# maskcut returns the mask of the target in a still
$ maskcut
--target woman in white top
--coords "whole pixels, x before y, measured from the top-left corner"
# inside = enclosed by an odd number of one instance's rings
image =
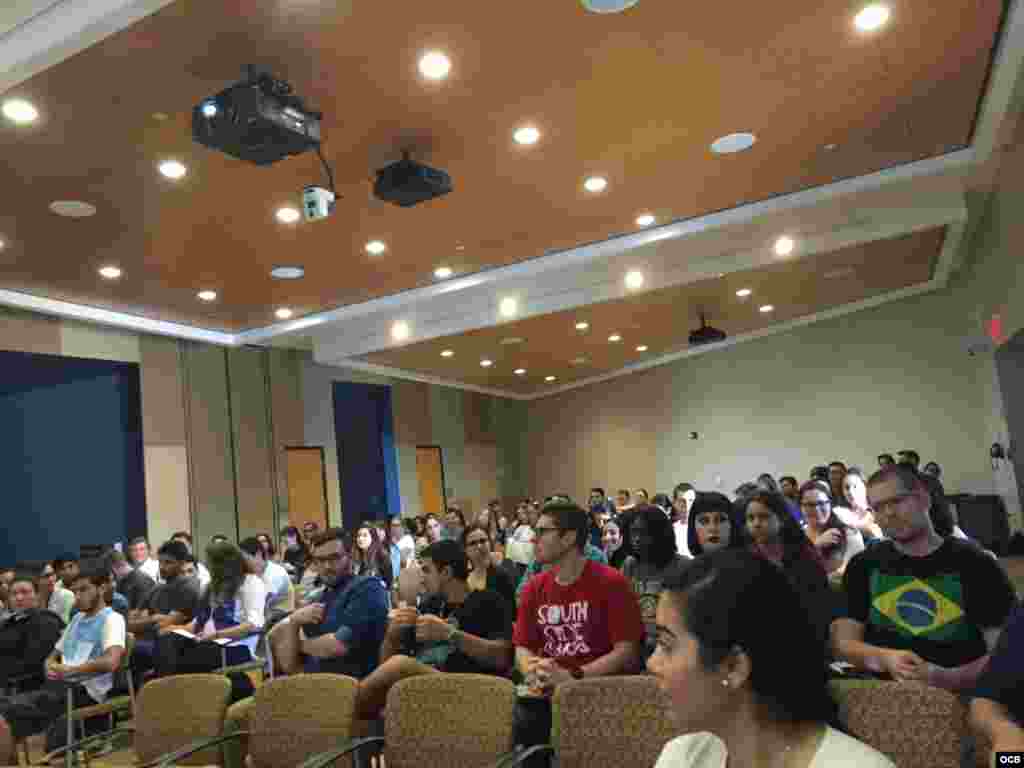
[[[722,549],[696,559],[666,577],[657,610],[658,646],[647,665],[671,700],[673,716],[685,734],[667,743],[655,768],[724,768],[728,766],[787,768],[895,768],[894,763],[881,753],[827,725],[834,707],[827,691],[826,664],[815,627],[807,621],[801,600],[779,568],[744,550]],[[786,632],[772,631],[771,627],[786,627]]]
[[[884,539],[884,535],[880,527],[875,520],[867,500],[866,489],[866,479],[862,471],[856,467],[851,467],[843,479],[843,490],[845,499],[848,505],[846,509],[837,507],[836,511],[844,523],[860,531],[866,546],[876,540]]]

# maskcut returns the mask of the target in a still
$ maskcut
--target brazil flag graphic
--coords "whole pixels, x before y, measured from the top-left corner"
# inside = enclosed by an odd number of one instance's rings
[[[923,579],[908,575],[887,574],[876,571],[871,574],[871,593],[872,597],[870,623],[912,638],[919,638],[941,643],[950,643],[969,640],[973,637],[972,626],[966,621],[963,609],[963,590],[960,578],[957,574],[939,574]]]

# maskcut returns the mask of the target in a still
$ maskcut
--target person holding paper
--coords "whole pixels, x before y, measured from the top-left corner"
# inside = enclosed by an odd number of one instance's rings
[[[76,708],[104,702],[113,685],[113,676],[121,667],[126,645],[125,620],[104,603],[103,588],[109,581],[109,572],[103,563],[84,562],[72,585],[78,612],[60,637],[45,664],[47,682],[41,689],[16,696],[0,699],[0,764],[11,765],[18,764],[15,743],[30,735],[47,731],[47,751],[60,748],[66,735],[66,726],[62,722],[68,686],[73,685]],[[90,721],[86,721],[86,731],[90,731]]]

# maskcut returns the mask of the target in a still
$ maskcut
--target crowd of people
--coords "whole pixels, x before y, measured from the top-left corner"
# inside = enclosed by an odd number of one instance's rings
[[[469,519],[457,504],[436,515],[362,523],[353,529],[287,526],[276,540],[264,533],[235,543],[215,536],[198,562],[188,533],[178,532],[152,555],[145,538],[86,562],[68,553],[48,563],[21,563],[0,572],[0,688],[0,764],[21,738],[46,730],[48,747],[60,746],[64,726],[59,722],[69,684],[81,704],[104,701],[129,673],[140,686],[152,678],[244,664],[255,659],[261,637],[280,674],[340,673],[358,678],[357,712],[365,720],[381,716],[391,686],[410,676],[466,672],[512,677],[518,684],[514,741],[524,748],[550,741],[552,692],[565,682],[648,672],[668,694],[681,735],[667,744],[657,766],[818,765],[890,766],[890,759],[843,733],[826,686],[830,676],[853,675],[924,683],[970,697],[971,730],[1001,749],[1024,749],[1024,612],[998,559],[959,530],[934,461],[920,471],[917,452],[905,451],[896,459],[883,453],[873,474],[837,462],[813,468],[806,481],[764,474],[728,495],[679,482],[669,493],[592,488],[583,507],[564,494],[520,501],[508,514],[497,499]],[[253,694],[249,676],[230,674],[235,701]]]

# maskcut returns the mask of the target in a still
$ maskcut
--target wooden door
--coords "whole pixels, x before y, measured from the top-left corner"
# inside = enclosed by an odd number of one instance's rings
[[[301,530],[304,523],[315,522],[322,531],[328,526],[328,513],[324,449],[318,446],[285,447],[286,474],[288,489],[288,500],[289,524]]]
[[[440,446],[416,446],[416,465],[421,504],[421,514],[434,514],[442,517],[445,510],[446,504],[442,455]]]

